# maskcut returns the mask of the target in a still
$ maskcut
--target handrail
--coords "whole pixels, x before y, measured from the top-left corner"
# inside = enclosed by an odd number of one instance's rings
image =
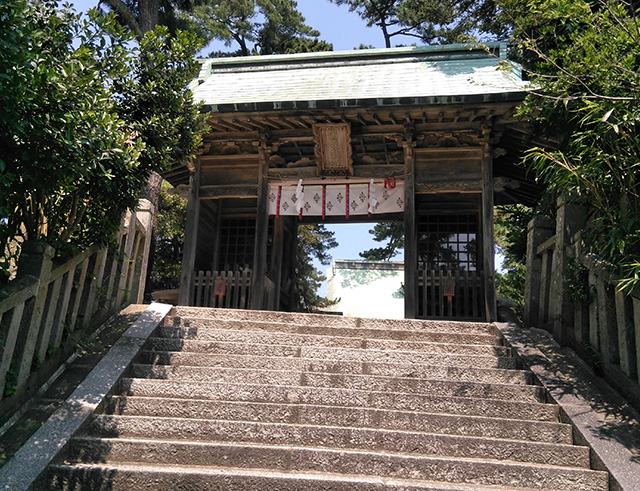
[[[0,413],[3,407],[3,400],[10,396],[23,397],[34,384],[29,382],[30,378],[46,375],[62,361],[62,356],[74,348],[76,340],[72,334],[76,329],[84,328],[103,320],[126,304],[136,302],[137,290],[133,287],[141,285],[147,272],[135,267],[145,250],[140,243],[151,240],[151,209],[148,205],[135,212],[129,212],[121,225],[118,237],[128,243],[134,243],[133,236],[138,238],[135,250],[131,248],[120,254],[121,241],[108,247],[93,245],[60,265],[53,268],[52,258],[54,252],[49,246],[33,247],[33,251],[23,248],[21,263],[26,265],[30,274],[22,274],[19,266],[17,278],[4,288],[0,302],[0,326],[2,334],[0,338]],[[118,291],[116,301],[99,302],[99,295],[106,289],[110,295],[111,285],[125,284],[126,292]],[[145,223],[138,218],[138,214],[150,214]]]

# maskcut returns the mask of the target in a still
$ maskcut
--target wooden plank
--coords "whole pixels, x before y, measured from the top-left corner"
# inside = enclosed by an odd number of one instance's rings
[[[621,291],[615,291],[615,300],[616,320],[618,335],[620,367],[628,377],[633,378],[636,376],[636,353],[633,312],[632,298]]]
[[[97,294],[99,289],[103,282],[104,274],[107,258],[107,248],[102,248],[96,255],[93,272],[83,316],[83,327],[88,326],[95,312]]]
[[[635,379],[640,381],[640,298],[632,297],[633,321],[635,337],[636,361],[636,375]]]
[[[76,322],[81,304],[85,286],[87,273],[89,262],[89,258],[86,258],[84,262],[80,266],[80,273],[78,283],[75,293],[73,306],[69,320],[69,327],[70,331],[75,330],[76,326]]]
[[[231,291],[233,287],[232,280],[232,272],[230,271],[225,271],[224,276],[227,286],[226,292],[224,300],[224,307],[227,308],[231,308],[232,291]]]
[[[267,272],[267,253],[269,217],[268,212],[268,176],[267,178],[269,155],[269,148],[266,135],[261,135],[259,148],[260,152],[260,164],[258,176],[258,194],[256,218],[256,229],[254,245],[254,252],[252,274],[252,278],[251,309],[258,310],[262,308],[262,302],[264,295],[264,278]]]
[[[205,278],[204,295],[203,299],[202,306],[207,307],[211,307],[212,285],[212,280],[211,271],[207,270],[205,274]]]
[[[465,317],[472,317],[472,312],[470,308],[470,291],[469,287],[470,283],[469,272],[468,270],[464,270],[461,274],[462,282],[461,280],[462,286],[461,290],[462,292],[462,312]]]
[[[247,308],[247,285],[248,281],[249,281],[247,277],[248,273],[247,271],[242,271],[240,276],[239,293],[239,308],[243,309]]]
[[[428,276],[428,272],[425,265],[419,272],[421,276],[422,291],[421,304],[421,309],[418,309],[418,313],[421,314],[422,319],[428,317],[428,292],[429,286],[428,288],[429,281]]]
[[[254,199],[258,197],[257,185],[231,184],[226,185],[211,185],[201,186],[199,195],[200,199],[228,199],[232,198],[241,199]]]
[[[544,325],[539,327],[545,327],[549,319],[548,313],[550,280],[549,275],[549,267],[550,253],[545,251],[542,255],[541,263],[540,282],[539,287],[540,291],[539,296],[539,304],[538,321]]]
[[[490,129],[485,129],[484,134],[486,141],[483,146],[482,161],[482,246],[482,260],[484,276],[485,317],[488,322],[492,322],[497,320],[496,300],[495,289],[495,273],[494,256],[495,250],[493,232],[493,208],[494,204],[493,171],[493,164],[490,140],[491,134]]]
[[[126,285],[125,294],[126,292],[125,304],[130,304],[134,302],[137,297],[137,290],[133,286],[139,284],[139,278],[138,276],[141,272],[140,268],[141,264],[141,253],[144,241],[143,232],[136,226],[136,236],[135,243],[129,263],[130,265]],[[137,223],[138,221],[134,214]]]
[[[22,320],[25,304],[21,303],[14,307],[10,312],[11,317],[9,322],[4,341],[0,347],[0,351],[1,355],[0,360],[0,399],[2,399],[6,383],[6,375],[11,365],[18,336]],[[6,311],[0,318],[0,320],[6,315],[8,315]]]
[[[280,300],[280,293],[282,278],[282,271],[284,248],[284,217],[276,217],[274,220],[272,248],[271,269],[269,274],[274,280],[274,306],[275,310],[279,310]]]
[[[554,235],[544,241],[536,248],[535,253],[539,255],[546,251],[555,247],[556,243],[556,236]]]
[[[600,346],[601,342],[600,337],[599,321],[598,316],[597,299],[592,299],[589,305],[589,341],[592,347],[597,350],[600,350]],[[596,275],[591,271],[589,271],[589,286],[592,292],[596,286]]]
[[[190,176],[190,192],[186,211],[185,240],[182,259],[180,281],[178,305],[189,305],[189,291],[193,282],[197,246],[200,205],[199,198],[200,176],[200,166],[198,165],[195,173]]]
[[[127,231],[119,278],[117,280],[118,287],[115,294],[116,298],[116,308],[121,307],[124,303],[127,290],[127,286],[131,268],[133,267],[132,260],[136,239],[136,235],[135,218],[132,212],[128,212],[130,216],[128,220]]]
[[[429,309],[429,315],[434,318],[436,314],[436,274],[435,270],[429,270],[430,278],[430,295],[431,299]]]
[[[67,313],[70,302],[76,268],[76,266],[68,271],[67,275],[64,280],[64,285],[62,289],[62,295],[57,310],[56,318],[54,322],[52,334],[50,340],[50,346],[54,349],[59,347],[62,341],[66,324]]]
[[[195,279],[196,283],[195,306],[204,306],[203,296],[204,286],[204,273],[202,270],[198,270]]]
[[[415,203],[415,153],[412,129],[408,127],[402,144],[404,153],[405,175],[405,197],[404,224],[405,246],[405,267],[404,272],[405,298],[405,318],[411,319],[416,317],[417,288],[417,264],[418,260]]]
[[[241,271],[237,270],[233,272],[233,293],[232,304],[233,308],[240,308],[240,293]]]
[[[601,344],[600,345],[600,351],[605,364],[611,364],[615,365],[619,363],[618,340],[618,331],[615,312],[615,304],[614,297],[612,293],[613,287],[598,277],[596,281],[596,286],[598,317]]]
[[[479,299],[480,282],[481,280],[478,275],[476,270],[473,274],[473,282],[471,291],[472,293],[471,297],[472,303],[472,314],[474,318],[480,318],[480,311],[478,307]]]
[[[38,338],[38,345],[36,355],[40,360],[44,360],[46,356],[50,341],[53,324],[58,306],[58,301],[62,284],[62,277],[59,277],[49,286],[50,290],[48,297],[48,306],[47,313]]]
[[[124,228],[122,225],[119,231],[115,246],[112,252],[112,261],[105,296],[109,309],[115,304],[115,296],[113,292],[117,281],[116,277],[118,272],[118,268],[121,262],[120,259],[121,250],[123,249]]]
[[[444,272],[441,268],[439,271],[439,287],[438,292],[439,312],[439,317],[445,317],[444,293]]]
[[[353,167],[351,137],[351,128],[349,123],[337,123],[335,124],[313,124],[313,131],[315,142],[315,154],[316,160],[320,173],[325,173],[340,172],[349,175],[353,175]]]

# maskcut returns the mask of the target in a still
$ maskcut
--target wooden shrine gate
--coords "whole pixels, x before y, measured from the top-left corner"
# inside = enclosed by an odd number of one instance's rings
[[[527,193],[527,181],[512,164],[520,158],[522,134],[514,124],[513,111],[527,93],[517,67],[506,62],[505,45],[491,44],[482,47],[462,45],[202,60],[202,69],[193,89],[195,98],[203,102],[210,128],[197,161],[165,172],[165,177],[189,199],[178,303],[239,308],[298,310],[294,286],[297,231],[300,223],[355,221],[403,220],[405,235],[405,317],[495,320],[495,302],[492,229],[494,196],[505,202],[516,202]],[[455,223],[432,218],[436,215],[457,219]],[[506,63],[514,69],[500,70],[500,63]]]

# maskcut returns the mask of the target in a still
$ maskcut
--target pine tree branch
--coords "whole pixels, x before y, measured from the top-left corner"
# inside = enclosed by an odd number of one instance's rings
[[[110,6],[112,10],[120,16],[125,23],[132,31],[137,37],[143,37],[143,32],[140,25],[133,12],[120,0],[103,0],[106,4]]]

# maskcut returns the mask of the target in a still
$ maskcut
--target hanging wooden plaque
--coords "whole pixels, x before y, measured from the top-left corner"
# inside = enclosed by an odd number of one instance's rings
[[[353,175],[351,138],[350,129],[350,123],[338,123],[336,124],[314,124],[315,154],[317,164],[320,175]]]

